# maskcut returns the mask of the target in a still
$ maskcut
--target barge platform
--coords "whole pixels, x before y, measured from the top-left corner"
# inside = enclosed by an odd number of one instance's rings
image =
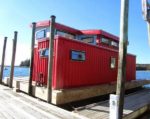
[[[116,91],[116,82],[113,82],[108,84],[104,84],[93,86],[89,86],[77,88],[66,89],[52,90],[52,104],[59,105],[69,103],[86,99],[91,98],[108,94],[113,93]],[[46,101],[47,99],[47,87],[45,86],[36,86],[36,83],[34,82],[32,82],[32,94],[33,96],[41,99]],[[18,78],[15,77],[13,82],[13,86],[15,90],[22,91],[26,93],[28,93],[28,77]],[[150,84],[150,80],[133,80],[131,81],[127,81],[125,84],[125,89],[127,90],[136,88],[141,87],[144,85],[149,84]],[[4,80],[4,84],[9,84],[9,78],[7,78]]]

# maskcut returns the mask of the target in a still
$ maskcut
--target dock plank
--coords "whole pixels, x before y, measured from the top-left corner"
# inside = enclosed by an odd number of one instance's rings
[[[0,85],[0,119],[87,119],[86,117],[67,111],[55,106],[39,100],[35,98],[31,97],[28,96],[28,95],[21,93],[17,93],[13,92],[10,88]]]
[[[130,119],[135,118],[143,113],[149,108],[150,102],[150,89],[145,89],[138,91],[134,93],[127,95],[125,98],[124,110],[123,112],[124,114],[124,118],[126,119]],[[91,119],[96,119],[100,118],[107,119],[109,118],[109,101],[105,101],[103,102],[99,102],[99,103],[87,106],[86,107],[85,109],[76,110],[76,113],[80,114],[87,117]]]

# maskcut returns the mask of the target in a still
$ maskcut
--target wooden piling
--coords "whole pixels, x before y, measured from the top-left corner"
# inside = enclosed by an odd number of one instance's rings
[[[127,48],[128,32],[128,14],[129,4],[129,0],[121,0],[121,13],[120,20],[121,18],[120,25],[120,35],[119,52],[119,56],[118,67],[117,84],[117,88],[116,95],[120,96],[119,97],[118,106],[117,114],[118,116],[118,119],[122,119],[123,114],[124,98],[125,81],[126,79],[126,60]]]
[[[3,50],[1,64],[0,77],[0,84],[2,84],[3,74],[4,64],[5,58],[5,54],[7,41],[7,37],[4,38]]]
[[[18,33],[16,30],[14,33],[13,45],[12,52],[12,58],[11,65],[10,76],[9,87],[12,88],[13,81],[14,71],[15,58],[16,52],[17,39],[17,35]]]
[[[52,15],[51,17],[50,26],[50,31],[49,46],[49,53],[48,68],[48,73],[47,88],[47,102],[50,103],[51,103],[52,93],[52,72],[53,68],[52,70],[53,62],[53,54],[54,40],[55,25],[55,16]]]
[[[32,24],[32,33],[31,46],[31,50],[30,63],[30,71],[29,80],[29,84],[28,91],[29,95],[32,95],[32,74],[33,70],[34,56],[34,50],[35,40],[35,36],[36,24],[34,21]]]

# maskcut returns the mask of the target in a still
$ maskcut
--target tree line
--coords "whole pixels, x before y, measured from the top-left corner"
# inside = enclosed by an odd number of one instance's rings
[[[20,66],[29,67],[30,65],[30,59],[25,59],[27,60],[21,61]]]

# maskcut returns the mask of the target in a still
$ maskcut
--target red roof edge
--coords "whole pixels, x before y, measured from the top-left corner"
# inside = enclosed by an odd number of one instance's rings
[[[102,35],[108,38],[110,38],[116,41],[119,41],[119,37],[118,37],[107,32],[102,30],[81,30],[81,33],[84,34],[90,35],[94,34],[98,35]]]
[[[80,34],[80,30],[75,29],[68,26],[63,25],[59,23],[55,23],[55,25],[56,29],[61,30],[67,31],[73,34]],[[50,21],[48,20],[44,21],[42,21],[36,22],[36,27],[48,27],[50,25]],[[29,26],[32,27],[32,24]]]
[[[79,30],[72,28],[68,26],[63,25],[59,23],[55,23],[55,25],[56,29],[61,30],[68,31],[69,33],[76,34],[81,34],[94,35],[92,34],[99,35],[97,34],[104,36],[108,38],[112,38],[111,39],[116,41],[119,42],[119,37],[116,36],[105,31],[101,30],[96,30],[98,29],[94,30],[95,29],[87,30]],[[36,27],[48,27],[50,24],[50,20],[45,20],[47,21],[42,21],[36,22]],[[30,27],[32,27],[32,24],[30,24]]]

